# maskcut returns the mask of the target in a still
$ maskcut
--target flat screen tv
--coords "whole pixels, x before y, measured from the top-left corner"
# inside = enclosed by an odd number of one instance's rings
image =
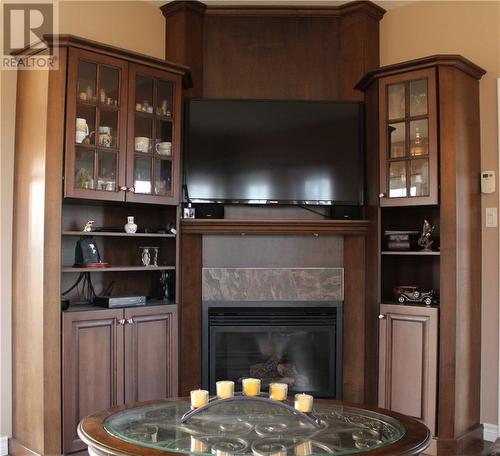
[[[363,205],[363,103],[353,102],[297,101],[196,99],[186,101],[185,112],[184,163],[184,183],[191,202],[275,204]]]

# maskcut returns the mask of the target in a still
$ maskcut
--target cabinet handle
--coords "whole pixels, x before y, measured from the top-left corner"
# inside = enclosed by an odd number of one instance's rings
[[[383,198],[387,195],[385,193],[379,193],[379,198]]]
[[[379,320],[382,320],[386,318],[386,315],[382,314],[381,314],[378,316]]]
[[[121,186],[120,189],[120,191],[126,191],[129,189],[125,186]]]
[[[133,187],[129,187],[128,190],[129,191],[133,193],[135,192],[135,188]]]
[[[126,320],[127,324],[133,324],[134,322],[133,318],[130,318]]]
[[[119,319],[118,322],[119,325],[124,325],[125,323],[125,319]]]

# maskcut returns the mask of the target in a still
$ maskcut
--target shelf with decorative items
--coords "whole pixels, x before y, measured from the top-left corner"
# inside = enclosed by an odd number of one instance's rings
[[[126,201],[159,204],[178,204],[180,191],[180,115],[183,77],[178,70],[170,72],[170,67],[166,62],[163,68],[135,63],[82,49],[70,49],[68,71],[64,197],[114,201]]]

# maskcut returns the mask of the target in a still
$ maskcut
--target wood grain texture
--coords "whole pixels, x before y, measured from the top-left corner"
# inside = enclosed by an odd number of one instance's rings
[[[201,351],[202,339],[202,285],[201,281],[202,255],[202,236],[198,234],[186,234],[182,229],[180,242],[181,270],[180,283],[181,295],[180,318],[180,392],[181,396],[189,395],[190,390],[199,389],[202,382],[202,355]]]
[[[184,92],[191,97],[282,99],[329,100],[361,100],[363,95],[354,90],[354,85],[368,68],[379,66],[379,22],[386,11],[370,2],[362,1],[336,6],[234,6],[212,5],[206,7],[200,2],[173,1],[161,8],[166,19],[167,57],[192,67],[195,85],[194,90]]]
[[[371,405],[377,405],[378,357],[378,328],[376,323],[379,312],[380,293],[380,248],[381,236],[379,198],[379,165],[378,140],[379,136],[378,117],[378,84],[373,84],[365,94],[366,123],[365,125],[366,145],[365,178],[366,182],[365,195],[364,218],[370,222],[366,240],[365,284],[366,318],[365,334],[366,340],[371,342],[367,343],[366,363],[366,376],[371,380],[365,383],[365,403]]]
[[[365,365],[367,357],[366,347],[368,342],[365,337],[366,314],[365,309],[365,238],[361,236],[345,236],[344,241],[344,294],[343,317],[343,351],[342,374],[343,381],[342,396],[344,400],[351,402],[364,403],[365,399],[365,383],[373,380],[365,376],[366,369]]]
[[[428,426],[432,434],[435,434],[436,427],[438,338],[439,310],[435,308],[395,305],[380,305],[380,312],[384,318],[380,320],[380,351],[379,406],[420,419]]]
[[[60,260],[60,224],[63,138],[64,120],[66,53],[61,51],[58,71],[21,71],[18,75],[18,84],[16,120],[16,144],[14,190],[13,289],[13,437],[29,449],[38,453],[60,453],[61,400],[59,395],[60,387],[60,331],[59,308],[60,284],[59,268]]]
[[[86,416],[100,410],[124,403],[124,326],[117,323],[123,316],[123,309],[77,312],[63,312],[63,345],[62,349],[63,367],[63,448],[65,453],[83,450],[85,446],[76,433],[78,422]]]
[[[123,309],[124,317],[127,322],[125,326],[125,360],[124,364],[125,392],[125,402],[130,403],[161,398],[173,397],[177,396],[178,386],[178,348],[177,325],[177,305],[167,305],[142,308]]]
[[[184,219],[181,223],[183,234],[239,234],[243,233],[254,234],[296,234],[313,233],[354,235],[356,234],[363,235],[367,234],[369,223],[364,220],[268,220],[246,220],[224,219],[217,220],[213,219]]]
[[[479,177],[480,173],[479,84],[475,78],[455,67],[442,66],[438,70],[440,94],[441,211],[441,301],[439,417],[439,437],[445,439],[456,439],[479,425],[480,397],[481,309],[481,226]]]

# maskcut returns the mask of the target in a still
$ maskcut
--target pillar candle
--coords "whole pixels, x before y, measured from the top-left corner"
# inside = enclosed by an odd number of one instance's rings
[[[232,381],[217,381],[216,384],[217,397],[220,399],[225,399],[232,398],[234,395],[234,382]]]
[[[286,383],[271,383],[269,387],[270,398],[273,400],[282,401],[287,400],[288,386]]]
[[[313,400],[313,396],[306,394],[302,393],[300,394],[296,394],[295,397],[295,409],[299,411],[299,412],[308,413],[312,412]]]
[[[192,390],[190,394],[191,398],[191,407],[194,408],[199,408],[204,406],[207,405],[209,397],[209,392],[205,390]]]
[[[260,393],[260,389],[261,383],[260,379],[248,378],[246,378],[242,380],[243,390],[243,394],[246,396],[258,396]]]
[[[191,442],[190,449],[191,447],[191,452],[198,453],[204,453],[208,452],[208,447],[207,443],[193,436],[191,436]]]
[[[295,447],[295,455],[298,456],[308,456],[312,455],[313,451],[312,450],[312,442],[309,440],[301,443]]]

